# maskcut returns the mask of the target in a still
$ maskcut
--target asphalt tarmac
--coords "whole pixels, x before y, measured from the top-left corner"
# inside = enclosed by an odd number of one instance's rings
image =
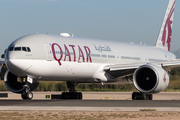
[[[132,100],[132,92],[82,92],[83,96],[83,100]],[[153,100],[180,100],[180,92],[160,92],[162,93],[153,94]],[[62,93],[60,92],[33,92],[33,100],[46,100],[46,95],[50,95],[48,96],[55,95],[59,95]],[[18,94],[10,92],[0,92],[0,94],[3,93],[7,93],[8,95],[7,99],[6,97],[4,98],[5,97],[0,98],[0,100],[4,100],[2,99],[9,100],[21,100],[22,98],[21,99],[21,94]]]
[[[138,111],[141,109],[154,109],[158,111],[180,111],[180,93],[178,92],[168,93],[170,92],[156,94],[153,96],[155,100],[131,100],[131,94],[133,93],[127,92],[121,92],[123,93],[117,92],[85,92],[83,93],[84,99],[82,100],[61,100],[63,99],[56,100],[46,99],[45,97],[46,95],[55,94],[60,94],[56,92],[34,92],[34,99],[32,100],[22,100],[20,96],[20,95],[8,92],[8,98],[0,98],[0,110],[65,110],[96,111]]]
[[[0,106],[54,106],[71,107],[180,107],[180,101],[174,100],[139,100],[130,101],[128,100],[0,100]]]

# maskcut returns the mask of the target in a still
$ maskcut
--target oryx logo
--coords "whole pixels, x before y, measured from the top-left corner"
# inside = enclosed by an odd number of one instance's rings
[[[166,83],[166,74],[164,74],[164,78],[163,79],[164,83]]]
[[[173,6],[175,6],[175,2],[174,2],[172,7],[170,11],[168,17],[167,15],[167,19],[164,27],[162,38],[163,39],[161,40],[163,45],[164,47],[167,42],[168,51],[170,51],[171,38],[172,34],[172,25],[171,27],[172,23],[171,18],[174,12],[175,7]]]

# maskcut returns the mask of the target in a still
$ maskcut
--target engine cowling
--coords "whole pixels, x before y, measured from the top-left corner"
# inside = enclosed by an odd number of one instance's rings
[[[15,93],[23,93],[21,92],[25,89],[24,88],[23,86],[27,83],[23,82],[18,82],[18,77],[8,70],[7,70],[4,77],[4,82],[7,88],[11,91]],[[33,82],[33,84],[29,84],[30,90],[31,91],[35,90],[38,86],[39,84],[39,82]]]
[[[155,93],[157,93],[165,89],[166,89],[169,84],[169,74],[161,67],[157,65],[151,64],[146,64],[148,65],[143,65],[138,68],[134,73],[133,78],[133,82],[137,90],[141,91],[140,92],[152,94]]]

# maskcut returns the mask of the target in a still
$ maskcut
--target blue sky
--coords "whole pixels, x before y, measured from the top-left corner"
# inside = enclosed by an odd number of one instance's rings
[[[72,34],[78,37],[85,37],[90,38],[105,39],[117,41],[140,43],[141,42],[145,43],[149,45],[154,45],[158,36],[159,32],[169,0],[0,0],[0,54],[3,53],[10,43],[16,39],[24,35],[37,32],[42,33],[57,34],[65,32]],[[180,1],[178,0],[176,2],[175,16],[173,26],[173,33],[171,47],[171,51],[175,51],[180,48]]]

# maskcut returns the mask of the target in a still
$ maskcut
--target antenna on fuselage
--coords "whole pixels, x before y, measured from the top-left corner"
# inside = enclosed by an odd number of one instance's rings
[[[67,33],[61,33],[58,35],[65,37],[69,37],[71,36]]]

